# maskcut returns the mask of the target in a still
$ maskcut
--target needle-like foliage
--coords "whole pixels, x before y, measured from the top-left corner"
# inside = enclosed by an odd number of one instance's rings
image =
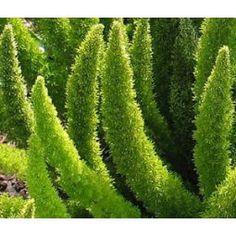
[[[204,213],[203,212],[202,217],[213,218],[235,218],[236,216],[236,207],[235,209],[236,201],[236,190],[235,186],[236,178],[236,169],[230,170],[226,178],[223,183],[219,185],[216,190],[207,200],[205,204],[206,206]]]
[[[0,196],[0,218],[34,218],[35,209],[34,205],[34,201],[32,199],[28,200],[24,200],[24,199],[20,197],[16,197],[10,196],[6,194],[4,194]]]
[[[45,159],[46,156],[43,149],[41,147],[40,141],[38,137],[33,134],[30,138],[28,154],[27,171],[27,188],[31,197],[34,198],[35,206],[35,217],[40,218],[65,218],[69,217],[65,206],[62,201],[59,197],[58,194],[53,186],[49,176]]]
[[[68,81],[67,86],[68,132],[70,136],[73,140],[77,148],[82,159],[84,159],[88,165],[103,177],[105,182],[111,182],[107,169],[102,159],[101,152],[97,136],[97,130],[98,118],[97,114],[98,96],[98,78],[99,63],[101,59],[101,51],[103,48],[103,39],[102,35],[103,27],[102,25],[94,25],[91,29],[82,43],[77,53],[74,65],[72,69],[72,73]]]
[[[104,71],[102,81],[102,86],[104,127],[106,134],[106,139],[110,146],[112,157],[120,173],[126,176],[127,182],[138,199],[142,201],[145,207],[151,212],[160,217],[191,217],[196,216],[200,206],[199,200],[184,188],[180,179],[168,171],[154,151],[154,146],[145,134],[143,121],[140,109],[135,100],[135,92],[133,88],[132,72],[129,57],[127,53],[126,38],[124,28],[121,22],[115,21],[112,27],[109,39],[108,47],[105,59]]]
[[[6,119],[4,126],[4,131],[6,131],[8,135],[9,140],[15,141],[19,147],[27,147],[27,140],[32,130],[32,114],[30,106],[26,96],[26,88],[21,72],[17,55],[17,46],[14,38],[14,34],[11,25],[6,25],[0,39],[0,84],[3,95],[4,111]]]
[[[6,144],[0,144],[0,173],[4,173],[6,175],[16,175],[17,177],[18,178],[22,180],[26,180],[26,175],[27,161],[26,154],[25,150],[12,147]]]
[[[40,50],[39,44],[33,36],[29,29],[27,28],[26,23],[23,19],[17,18],[9,18],[7,22],[12,25],[17,45],[19,63],[22,71],[22,74],[26,83],[28,90],[28,94],[38,75],[42,74],[45,71],[46,67],[45,57],[44,53]]]
[[[208,18],[204,20],[204,21],[201,27],[201,33],[202,35],[199,41],[196,56],[195,78],[196,78],[193,89],[194,93],[194,97],[196,104],[196,112],[201,102],[205,84],[207,80],[211,73],[212,68],[216,59],[218,51],[223,45],[227,45],[230,49],[231,53],[232,62],[234,62],[236,54],[236,47],[235,43],[236,37],[235,31],[236,31],[236,18]]]
[[[194,117],[192,86],[194,79],[194,55],[197,44],[197,38],[191,19],[185,18],[179,19],[178,33],[175,40],[172,58],[173,74],[170,80],[170,93],[169,102],[172,125],[171,125],[176,146],[177,154],[174,159],[174,163],[184,178],[189,180],[196,179],[194,171],[193,157],[192,152],[194,145],[192,135],[194,127],[193,123]]]
[[[65,18],[40,18],[33,21],[38,33],[42,39],[43,45],[45,49],[45,53],[47,56],[47,60],[48,64],[49,74],[46,79],[46,82],[49,89],[49,93],[57,109],[59,115],[61,119],[65,120],[65,109],[66,91],[66,87],[67,79],[70,73],[70,68],[73,61],[73,50],[71,42],[71,27],[69,19]]]
[[[121,196],[106,182],[95,172],[88,167],[83,160],[81,160],[75,147],[72,140],[71,140],[66,132],[63,128],[57,116],[57,113],[54,107],[45,87],[44,81],[43,77],[39,77],[34,85],[32,93],[32,101],[35,118],[35,131],[40,140],[41,146],[40,148],[44,149],[44,153],[46,153],[49,164],[58,170],[60,178],[60,183],[64,191],[68,194],[70,198],[79,201],[83,207],[89,210],[94,217],[139,217],[140,215],[139,210],[134,207]]]
[[[170,116],[169,105],[168,100],[170,92],[170,81],[173,69],[172,68],[172,53],[175,40],[178,32],[178,28],[179,20],[175,18],[151,18],[150,21],[153,48],[153,61],[154,83],[154,89],[156,97],[156,101],[160,110],[161,114],[167,119],[167,122],[170,122]]]
[[[228,47],[225,46],[220,49],[214,66],[211,74],[206,83],[202,97],[202,101],[196,119],[196,130],[194,136],[196,141],[196,145],[194,149],[194,153],[195,163],[199,177],[199,180],[202,194],[207,198],[225,178],[230,162],[229,158],[230,134],[232,127],[234,107],[232,99],[232,91],[233,80],[230,74],[230,66],[229,51]]]
[[[134,79],[134,87],[137,93],[137,101],[140,105],[142,112],[148,131],[147,131],[156,142],[160,150],[163,154],[168,156],[170,149],[170,145],[172,145],[170,133],[167,123],[164,118],[160,113],[156,105],[153,89],[152,61],[152,45],[150,33],[150,28],[148,19],[140,19],[136,21],[136,27],[131,48],[130,50],[132,67],[133,67]]]
[[[70,21],[71,29],[71,41],[72,47],[74,50],[74,54],[78,53],[77,52],[77,49],[85,38],[86,35],[92,26],[99,23],[99,19],[97,18],[70,18],[69,21]]]

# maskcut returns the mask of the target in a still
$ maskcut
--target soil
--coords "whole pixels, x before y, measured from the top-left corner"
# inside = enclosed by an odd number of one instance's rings
[[[28,194],[25,183],[22,181],[18,179],[17,179],[15,175],[9,176],[2,174],[0,174],[0,195],[4,193],[7,193],[12,196],[21,196],[25,199],[29,198],[28,197]]]

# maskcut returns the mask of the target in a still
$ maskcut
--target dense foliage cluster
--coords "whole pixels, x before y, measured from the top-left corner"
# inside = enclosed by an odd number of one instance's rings
[[[31,200],[24,200],[20,197],[14,197],[3,194],[3,195],[0,196],[0,218],[32,218],[36,215],[34,213],[35,211],[34,202],[31,198]]]
[[[35,133],[40,140],[38,149],[44,149],[47,156],[48,161],[53,167],[57,168],[60,176],[60,183],[65,192],[73,199],[78,201],[86,208],[88,208],[95,217],[139,217],[139,211],[128,202],[113,189],[110,184],[104,181],[96,172],[92,170],[81,160],[72,140],[69,137],[67,133],[63,128],[60,121],[57,117],[57,113],[53,105],[45,87],[43,78],[39,77],[34,86],[32,92],[33,108],[35,116]]]
[[[79,57],[76,57],[71,76],[68,80],[67,88],[68,132],[70,136],[74,141],[75,144],[79,151],[81,158],[85,160],[87,164],[104,178],[104,180],[110,182],[109,175],[103,162],[96,132],[98,120],[97,114],[98,96],[98,79],[97,81],[99,66],[99,61],[101,57],[103,46],[102,34],[103,26],[101,25],[95,25],[87,35],[85,39],[77,53]]]
[[[177,154],[174,158],[175,159],[174,163],[177,169],[180,171],[184,178],[196,182],[196,177],[194,173],[194,167],[192,153],[194,145],[192,135],[194,127],[192,122],[194,117],[193,104],[192,96],[193,96],[191,88],[194,81],[194,76],[193,72],[194,68],[194,59],[193,55],[196,49],[197,41],[196,33],[191,19],[179,19],[179,30],[174,42],[172,58],[173,74],[170,80],[170,94],[169,101],[171,120],[171,124],[174,140],[176,144]]]
[[[133,66],[134,80],[134,85],[137,95],[137,101],[140,105],[147,128],[147,133],[157,142],[160,153],[169,155],[169,146],[173,144],[171,142],[170,131],[168,125],[165,119],[161,114],[155,102],[155,96],[153,90],[152,60],[152,46],[149,23],[147,19],[141,19],[137,21],[136,30],[134,34],[133,39],[132,45],[130,50],[132,66]]]
[[[146,135],[144,129],[144,124],[139,107],[135,101],[135,92],[133,89],[132,72],[128,55],[127,55],[125,43],[124,28],[121,23],[117,21],[113,25],[110,35],[108,47],[105,60],[105,65],[102,86],[104,124],[108,142],[110,146],[113,158],[117,166],[120,173],[126,176],[129,185],[139,199],[143,201],[148,210],[154,212],[156,216],[165,217],[178,216],[185,217],[193,215],[199,210],[199,204],[198,200],[185,190],[178,178],[168,172],[166,168],[162,163],[158,156],[155,154],[154,147]],[[186,207],[182,207],[181,203]],[[115,123],[114,121],[119,116]],[[150,168],[151,172],[148,171]]]
[[[234,107],[231,93],[233,81],[230,75],[230,70],[229,51],[227,47],[223,47],[219,51],[214,68],[204,87],[204,91],[202,97],[202,102],[199,108],[199,113],[196,117],[196,127],[197,129],[195,133],[196,144],[195,149],[195,162],[199,176],[199,180],[203,195],[207,197],[211,194],[220,183],[225,179],[227,171],[229,168],[229,153],[230,141],[229,143],[230,132],[232,128],[233,116],[233,111]]]
[[[235,85],[236,31],[236,20],[223,18],[192,19],[188,18],[159,19],[105,18],[39,18],[35,19],[1,18],[0,24],[0,218],[68,218],[72,217],[119,218],[160,217],[236,217],[235,163],[236,157]],[[11,178],[11,183],[23,185],[26,194],[21,195],[8,189],[8,183],[4,182],[7,175]]]
[[[2,95],[3,102],[5,106],[4,113],[5,119],[4,124],[2,124],[4,132],[6,130],[8,134],[10,139],[16,141],[20,147],[27,148],[27,141],[32,130],[32,124],[33,120],[29,102],[28,103],[26,87],[23,78],[21,74],[21,70],[17,56],[17,45],[14,38],[14,34],[11,25],[6,25],[1,36],[0,41],[0,79]]]
[[[49,217],[58,218],[65,218],[69,216],[67,212],[66,208],[53,186],[48,174],[47,167],[46,163],[44,159],[45,156],[44,149],[40,149],[40,140],[36,135],[32,135],[30,139],[30,147],[28,155],[27,172],[27,179],[28,189],[31,197],[34,198],[36,207],[35,216],[38,218],[51,218]]]

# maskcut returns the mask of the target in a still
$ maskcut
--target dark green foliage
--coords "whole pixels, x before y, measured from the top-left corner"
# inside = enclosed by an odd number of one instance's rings
[[[228,218],[235,218],[236,216],[236,190],[235,186],[236,178],[236,169],[232,169],[228,174],[227,177],[223,183],[219,185],[217,189],[206,202],[206,208],[202,216],[203,217]]]
[[[58,170],[60,178],[60,184],[62,185],[63,189],[69,196],[72,200],[76,200],[80,202],[82,206],[90,211],[94,217],[139,217],[140,215],[139,211],[128,202],[124,200],[121,196],[117,194],[115,190],[98,175],[85,164],[83,160],[80,160],[78,153],[72,141],[61,125],[59,120],[57,117],[57,113],[48,95],[42,78],[38,78],[32,92],[32,100],[35,119],[35,131],[40,139],[41,147],[47,155],[49,164]]]
[[[33,85],[37,76],[43,73],[45,69],[46,65],[44,64],[45,62],[45,56],[40,50],[38,42],[32,37],[32,33],[30,31],[25,25],[25,23],[23,19],[15,18],[11,18],[7,21],[12,25],[17,45],[19,63],[22,71],[22,74],[26,82],[29,92]]]
[[[70,18],[71,31],[71,41],[72,47],[74,50],[74,54],[76,54],[76,51],[79,47],[81,43],[84,39],[87,33],[93,25],[100,23],[98,18]]]
[[[196,54],[196,59],[195,76],[196,80],[193,89],[195,98],[196,106],[196,112],[201,102],[201,98],[207,78],[209,77],[217,55],[219,49],[224,45],[228,45],[231,52],[232,64],[234,65],[235,60],[236,56],[236,43],[235,45],[236,37],[236,18],[208,18],[204,20],[204,21],[201,27],[202,35],[199,42],[198,47]]]
[[[126,26],[126,31],[129,39],[132,40],[135,29],[135,18],[124,18],[124,23]]]
[[[6,120],[6,110],[5,112],[6,108],[5,103],[4,104],[3,92],[1,87],[2,83],[0,81],[0,133],[3,134],[4,132],[4,124]]]
[[[65,203],[68,211],[72,219],[73,218],[92,218],[92,217],[88,210],[84,209],[78,201],[72,200],[68,199],[70,200],[66,200]]]
[[[68,81],[67,90],[68,125],[68,133],[73,140],[77,148],[82,159],[84,159],[88,165],[103,177],[106,182],[111,182],[109,175],[103,162],[96,132],[98,120],[97,112],[98,98],[98,83],[97,78],[98,76],[99,62],[101,58],[101,51],[103,48],[103,39],[102,37],[103,25],[94,25],[91,29],[82,43],[77,53],[74,65],[72,69],[72,73]]]
[[[3,101],[5,105],[5,112],[7,118],[4,125],[4,131],[6,131],[8,135],[8,139],[16,142],[19,147],[27,147],[27,140],[31,132],[32,128],[32,113],[28,102],[26,96],[26,89],[21,72],[17,56],[17,46],[15,42],[13,31],[11,25],[6,25],[0,39],[0,81],[1,87],[3,94]]]
[[[27,160],[25,150],[12,147],[6,144],[0,144],[0,173],[4,173],[6,175],[16,175],[16,177],[22,180],[25,180],[26,178],[26,174]]]
[[[195,163],[199,176],[199,180],[202,194],[206,197],[209,197],[211,193],[215,190],[217,185],[221,183],[225,179],[227,170],[229,167],[229,149],[230,143],[229,139],[232,126],[234,106],[231,98],[232,92],[231,92],[233,80],[230,74],[230,69],[229,52],[228,47],[225,46],[219,50],[215,65],[209,78],[206,83],[202,97],[202,102],[199,108],[199,111],[196,117],[196,128],[195,135],[196,145],[194,151]]]
[[[192,24],[195,29],[196,34],[199,36],[201,35],[201,25],[204,20],[204,18],[191,18]]]
[[[186,18],[182,18],[179,22],[179,31],[175,40],[172,59],[173,73],[170,83],[170,97],[169,99],[172,128],[177,149],[177,154],[175,158],[174,162],[180,172],[185,179],[195,179],[194,168],[192,158],[192,151],[194,144],[192,137],[194,127],[193,123],[194,115],[193,102],[192,85],[194,81],[194,55],[197,43],[196,35],[191,20]]]
[[[45,154],[43,149],[41,149],[41,145],[38,137],[33,134],[30,139],[29,146],[28,156],[27,171],[27,186],[30,197],[34,198],[35,204],[35,217],[40,218],[65,218],[69,217],[65,206],[62,201],[59,197],[58,194],[54,188],[48,174],[46,163],[44,159],[46,155]]]
[[[146,19],[140,19],[136,21],[136,27],[131,48],[130,50],[131,56],[131,62],[133,67],[134,79],[134,87],[137,93],[137,101],[140,105],[147,129],[151,136],[156,142],[162,154],[169,156],[170,148],[173,144],[171,142],[170,132],[167,124],[165,120],[158,109],[155,102],[155,98],[153,92],[152,57],[152,46],[151,41],[149,21]]]
[[[104,123],[104,127],[106,134],[107,142],[109,143],[113,160],[116,165],[119,172],[126,176],[127,182],[138,199],[143,201],[144,206],[151,212],[160,217],[191,217],[196,216],[201,204],[198,199],[190,193],[185,190],[180,180],[174,175],[168,171],[161,161],[159,157],[155,154],[153,145],[144,133],[144,124],[140,110],[135,100],[135,92],[133,88],[132,73],[130,65],[129,57],[126,51],[126,36],[121,22],[115,21],[113,24],[109,40],[108,47],[105,59],[104,74],[102,80],[103,109]]]
[[[0,18],[0,34],[1,34],[4,28],[7,23],[7,18]]]
[[[153,61],[154,83],[154,89],[158,106],[162,115],[166,118],[169,123],[170,121],[169,106],[168,101],[170,90],[170,79],[172,75],[172,64],[171,62],[172,52],[176,36],[178,32],[178,24],[179,20],[174,18],[151,18],[150,21],[151,30],[151,34],[153,38],[152,45],[153,43]]]
[[[0,196],[0,218],[34,218],[34,210],[35,212],[34,206],[34,202],[32,199],[28,200],[24,200],[23,198],[19,197],[12,197],[6,194],[4,194]]]
[[[40,19],[34,19],[33,21],[38,33],[42,39],[45,48],[45,52],[47,56],[49,69],[49,75],[46,81],[49,91],[51,97],[57,109],[60,118],[64,118],[65,108],[65,98],[66,100],[65,90],[68,76],[70,72],[70,68],[73,61],[73,50],[71,42],[71,27],[69,19],[65,18],[42,18]]]
[[[108,37],[112,22],[113,22],[113,18],[100,18],[100,22],[104,25],[104,37],[107,42],[108,38]]]
[[[70,20],[66,18],[41,18],[39,19],[34,19],[33,21],[37,30],[39,34],[42,38],[47,54],[52,57],[51,60],[55,62],[55,63],[60,61],[61,59],[61,63],[66,66],[65,70],[68,70],[67,66],[68,67],[71,63],[71,59],[72,55],[70,53],[72,49],[71,50],[70,39],[71,29]]]

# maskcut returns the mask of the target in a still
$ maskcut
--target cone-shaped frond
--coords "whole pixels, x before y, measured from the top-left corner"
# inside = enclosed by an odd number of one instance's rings
[[[22,71],[22,74],[26,82],[29,92],[33,85],[38,75],[42,74],[45,66],[45,58],[44,54],[40,51],[39,44],[36,40],[37,39],[33,38],[32,34],[29,30],[25,25],[25,23],[23,19],[15,18],[11,18],[7,21],[12,25],[15,36],[15,38],[17,45],[19,63]]]
[[[35,204],[35,217],[40,218],[65,218],[69,217],[65,206],[55,190],[49,177],[45,160],[46,158],[44,151],[41,147],[40,140],[36,135],[32,134],[30,138],[29,145],[28,157],[27,172],[27,187],[30,197],[34,198]]]
[[[126,51],[126,43],[124,28],[121,22],[114,22],[111,30],[105,62],[104,74],[102,80],[103,108],[104,124],[107,140],[111,149],[112,156],[119,172],[126,176],[127,182],[139,200],[142,200],[146,208],[157,216],[168,217],[180,216],[184,217],[196,215],[199,209],[199,200],[185,189],[180,180],[172,174],[168,172],[167,168],[163,165],[159,157],[155,154],[153,145],[148,139],[144,131],[144,124],[140,110],[135,100],[135,92],[133,88],[132,71],[130,65],[129,57]]]
[[[169,99],[171,119],[173,133],[178,155],[174,158],[174,162],[178,169],[185,178],[190,180],[194,175],[194,182],[196,178],[196,173],[193,173],[194,167],[192,159],[192,152],[194,143],[192,136],[194,126],[193,123],[194,115],[193,102],[192,85],[194,81],[194,55],[196,48],[197,44],[197,40],[196,35],[191,19],[186,18],[182,18],[179,22],[178,33],[175,42],[173,50],[172,60],[173,70],[173,74],[170,81],[170,95]]]
[[[58,170],[60,177],[60,182],[64,190],[69,196],[72,199],[79,201],[83,207],[89,210],[94,217],[139,217],[140,215],[139,211],[128,202],[127,202],[119,195],[115,191],[108,183],[104,182],[102,178],[95,172],[88,167],[80,158],[76,149],[72,141],[61,125],[59,120],[57,117],[57,113],[53,105],[45,87],[43,78],[39,77],[33,87],[32,98],[33,108],[35,116],[35,132],[40,139],[41,147],[47,155],[49,164]]]
[[[230,170],[225,181],[220,184],[217,189],[206,202],[206,208],[203,214],[202,213],[202,217],[213,218],[211,217],[218,218],[235,218],[236,216],[236,207],[235,209],[236,201],[236,190],[235,186],[236,180],[236,169]]]
[[[131,56],[131,62],[133,67],[134,79],[134,86],[137,93],[137,101],[140,105],[146,126],[152,137],[157,143],[158,147],[162,152],[160,152],[167,156],[170,149],[171,141],[170,132],[168,128],[167,124],[157,107],[155,101],[153,90],[152,64],[152,45],[150,33],[150,28],[149,24],[148,19],[139,19],[136,23],[136,27],[131,48],[130,50]]]
[[[196,55],[196,59],[195,76],[196,80],[193,89],[195,98],[196,106],[196,111],[197,111],[202,99],[201,97],[203,93],[205,84],[207,80],[211,73],[212,68],[216,59],[218,51],[223,45],[228,45],[231,52],[232,63],[234,62],[236,54],[236,44],[235,46],[236,36],[235,32],[236,28],[236,19],[232,18],[206,18],[203,23],[201,29],[202,35],[199,41],[197,50]]]
[[[21,73],[17,56],[17,49],[12,28],[11,25],[6,25],[0,39],[0,85],[3,92],[3,99],[5,106],[5,111],[7,119],[5,122],[4,129],[8,134],[8,139],[16,142],[19,147],[27,147],[27,140],[31,132],[32,128],[32,113],[28,102],[26,96],[26,89]]]
[[[219,51],[216,62],[211,74],[206,83],[202,97],[202,101],[196,119],[196,128],[195,135],[196,145],[194,150],[195,162],[199,176],[199,180],[202,193],[205,197],[209,197],[211,193],[215,190],[217,185],[221,183],[225,179],[227,170],[229,166],[229,159],[230,133],[232,126],[234,106],[231,98],[232,94],[231,90],[232,88],[233,80],[230,74],[230,64],[228,47],[224,46]]]
[[[82,159],[84,159],[88,165],[103,177],[106,182],[111,182],[105,165],[103,162],[97,136],[97,127],[98,119],[97,115],[98,95],[98,83],[97,79],[100,59],[103,42],[102,33],[103,29],[103,25],[94,25],[91,29],[82,43],[78,51],[72,71],[72,73],[68,81],[67,86],[68,133],[73,140],[77,148]]]

